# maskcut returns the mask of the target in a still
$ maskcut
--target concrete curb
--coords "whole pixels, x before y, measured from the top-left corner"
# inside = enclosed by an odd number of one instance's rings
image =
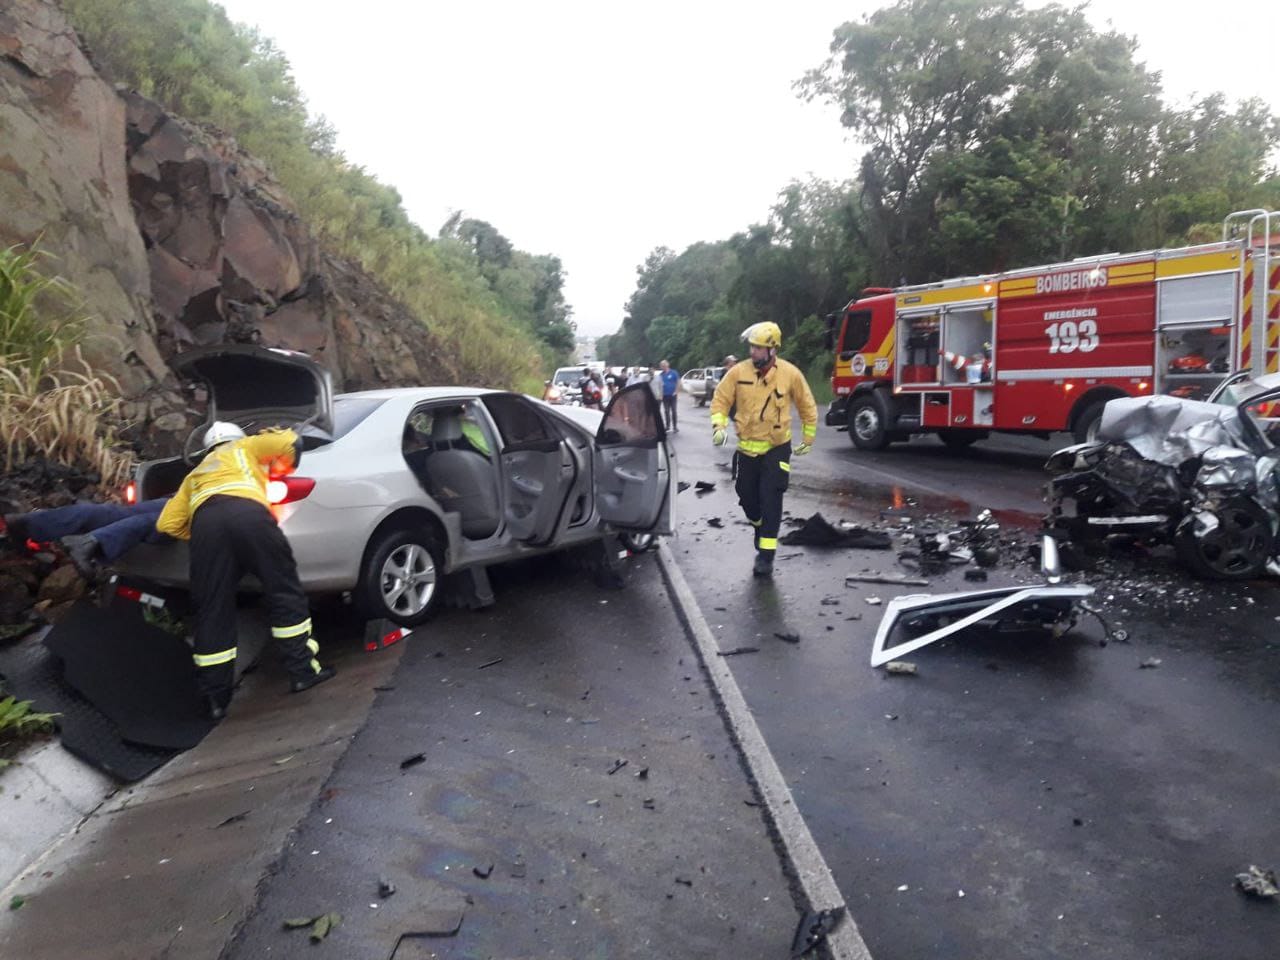
[[[718,654],[718,645],[673,555],[665,542],[659,542],[658,555],[663,575],[692,637],[700,659],[723,707],[734,737],[739,745],[764,802],[765,808],[782,842],[785,854],[812,909],[819,910],[845,906],[845,901],[823,856],[812,836],[727,664]],[[825,940],[833,960],[872,960],[851,913]]]

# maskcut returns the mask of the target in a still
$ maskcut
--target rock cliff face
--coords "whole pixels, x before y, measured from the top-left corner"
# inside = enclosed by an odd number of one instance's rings
[[[181,120],[140,95],[113,89],[97,74],[53,0],[6,0],[0,15],[0,243],[40,241],[59,260],[58,268],[84,295],[95,322],[89,348],[94,365],[118,378],[145,446],[169,446],[197,420],[176,389],[166,361],[191,346],[235,342],[301,350],[328,366],[340,391],[452,380],[452,371],[424,326],[357,266],[326,255],[268,171],[229,139]]]

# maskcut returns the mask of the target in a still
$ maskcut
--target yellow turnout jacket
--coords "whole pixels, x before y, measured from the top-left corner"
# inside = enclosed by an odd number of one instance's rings
[[[729,411],[736,406],[734,424],[738,437],[738,451],[746,455],[758,456],[791,439],[792,404],[800,415],[804,442],[813,443],[817,430],[817,405],[802,372],[795,365],[777,358],[773,367],[762,377],[749,360],[744,360],[727,370],[716,389],[711,406],[711,421],[714,429],[726,427],[729,422]]]
[[[242,497],[270,507],[265,490],[269,477],[287,474],[295,468],[294,452],[297,435],[293,430],[267,430],[253,436],[221,444],[213,449],[185,478],[178,491],[165,506],[156,523],[157,530],[179,539],[190,539],[192,517],[201,504],[214,495]]]

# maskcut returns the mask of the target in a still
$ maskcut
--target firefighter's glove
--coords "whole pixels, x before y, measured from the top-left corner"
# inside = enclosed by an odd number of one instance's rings
[[[722,446],[725,444],[727,437],[727,431],[722,428],[717,428],[713,430],[712,439],[713,445],[717,446]]]
[[[807,455],[812,450],[812,444],[807,441],[803,441],[797,446],[793,450],[794,455],[799,456]]]

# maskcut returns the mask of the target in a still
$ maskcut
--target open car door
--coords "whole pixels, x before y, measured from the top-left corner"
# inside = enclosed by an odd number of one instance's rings
[[[507,529],[513,538],[537,546],[552,543],[561,527],[569,498],[580,470],[578,459],[552,423],[526,397],[509,393],[484,394],[481,399],[497,426],[501,442],[503,512]]]
[[[597,433],[595,455],[595,494],[596,508],[601,518],[617,529],[668,535],[674,532],[677,476],[674,457],[669,449],[657,401],[648,383],[637,383],[624,388],[609,404]]]

